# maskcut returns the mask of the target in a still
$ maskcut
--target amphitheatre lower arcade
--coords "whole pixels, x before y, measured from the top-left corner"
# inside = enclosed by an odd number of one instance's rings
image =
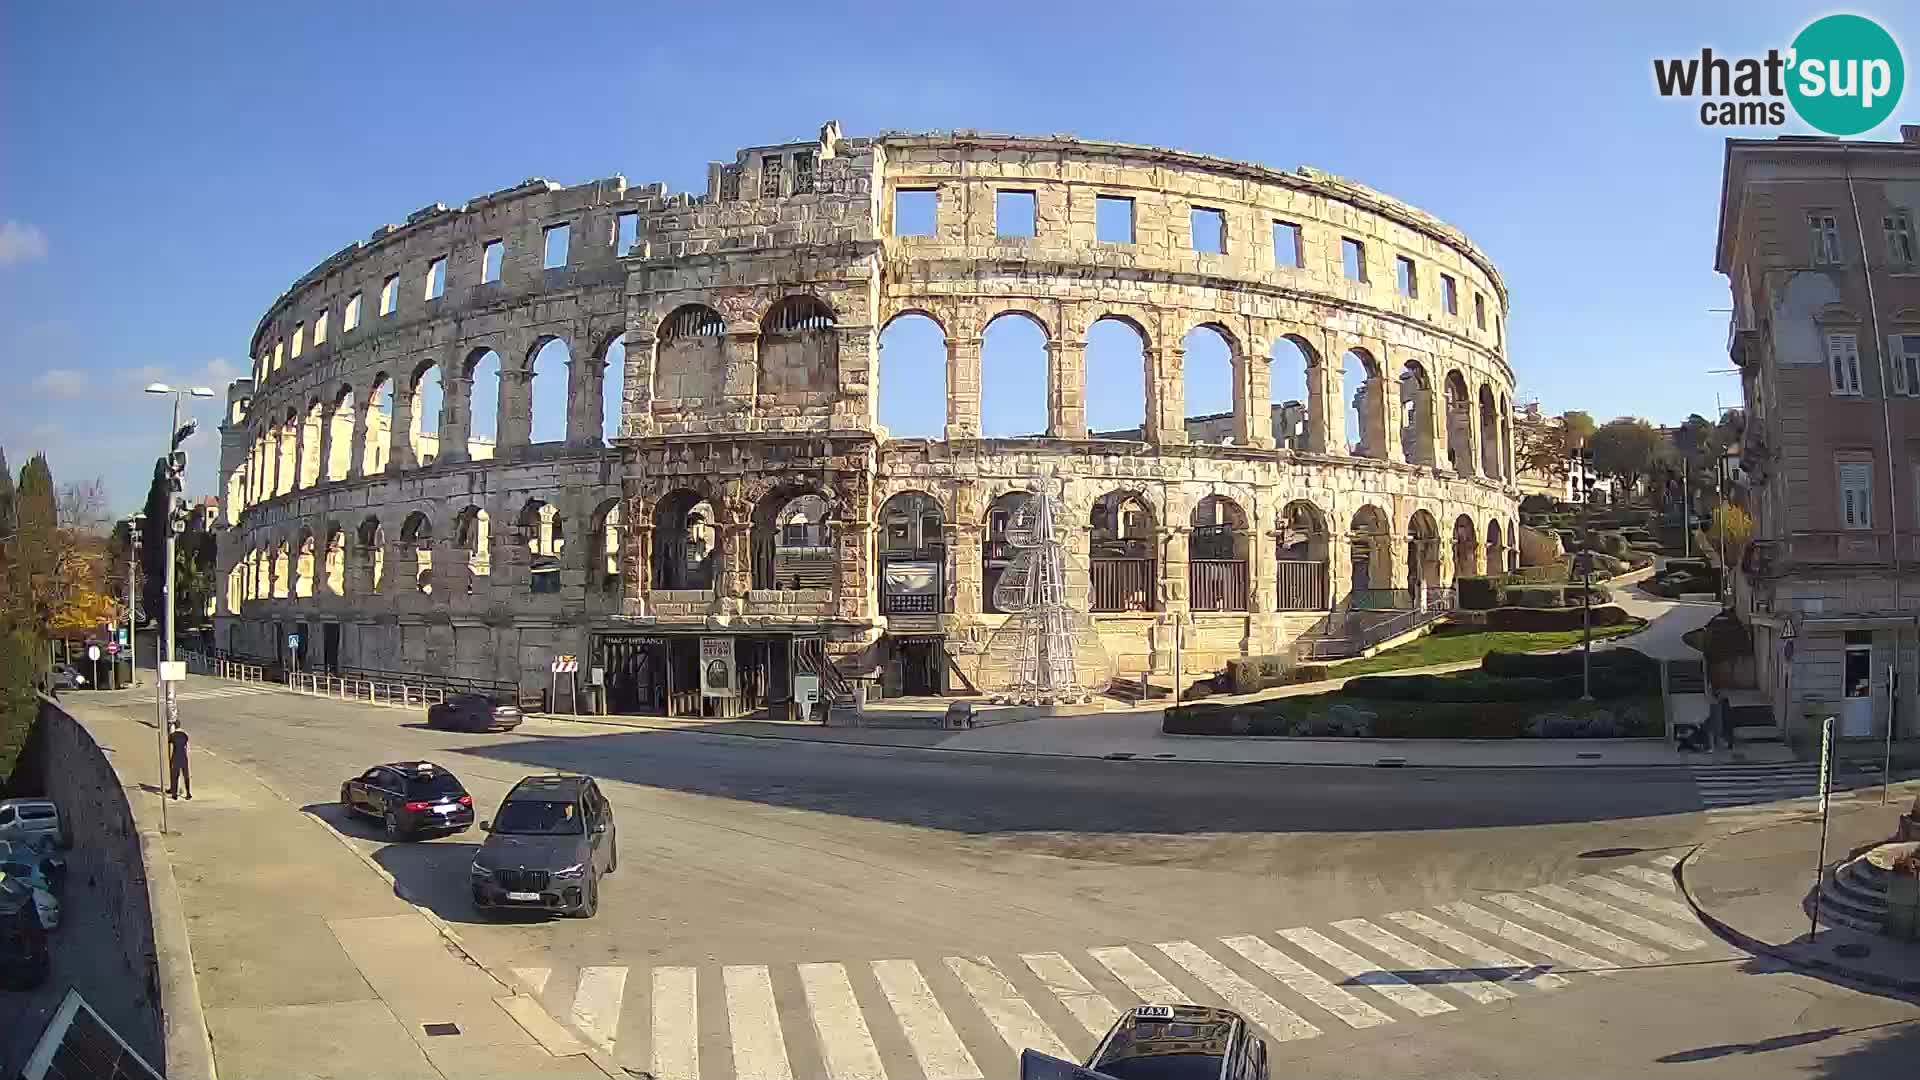
[[[1370,619],[1446,602],[1454,577],[1504,568],[1516,547],[1506,289],[1489,259],[1455,228],[1380,192],[1312,169],[1285,171],[1155,147],[963,132],[846,137],[830,123],[811,141],[742,149],[693,196],[613,178],[568,188],[538,179],[449,208],[433,204],[331,256],[275,300],[252,336],[253,376],[230,386],[223,438],[218,649],[313,670],[441,676],[527,690],[547,686],[554,656],[601,668],[610,711],[733,716],[785,705],[794,673],[862,681],[886,696],[988,691],[1001,679],[984,651],[1026,500],[1044,488],[1065,526],[1068,601],[1090,614],[1119,676],[1171,680],[1176,630],[1187,673],[1209,673],[1234,656],[1329,650]],[[731,695],[702,696],[702,646],[732,658]]]

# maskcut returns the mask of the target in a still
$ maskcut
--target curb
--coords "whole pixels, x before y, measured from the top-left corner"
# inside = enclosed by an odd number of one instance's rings
[[[162,834],[144,827],[139,833],[141,856],[144,866],[159,978],[167,1075],[176,1080],[218,1080],[217,1066],[200,996],[184,909]]]
[[[1732,926],[1716,916],[1697,898],[1687,884],[1685,870],[1695,857],[1722,840],[1749,832],[1762,830],[1768,826],[1758,826],[1721,835],[1699,844],[1676,864],[1673,871],[1677,887],[1698,918],[1723,940],[1747,952],[1768,957],[1796,970],[1816,972],[1837,977],[1847,981],[1905,993],[1920,992],[1920,977],[1905,978],[1864,971],[1837,962],[1790,952],[1786,948],[1763,941]]]

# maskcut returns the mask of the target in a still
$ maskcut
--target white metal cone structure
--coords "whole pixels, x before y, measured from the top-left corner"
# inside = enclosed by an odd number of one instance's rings
[[[1017,515],[1007,531],[1007,541],[1019,552],[995,588],[996,606],[1011,613],[1007,622],[994,632],[988,643],[989,670],[1006,672],[1006,685],[994,694],[997,700],[1025,704],[1085,703],[1111,681],[1110,663],[1088,616],[1068,605],[1064,552],[1056,531],[1051,494],[1040,490]]]

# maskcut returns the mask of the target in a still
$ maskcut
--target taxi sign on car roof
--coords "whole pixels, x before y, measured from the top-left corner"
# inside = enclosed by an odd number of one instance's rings
[[[1149,1020],[1172,1020],[1174,1016],[1174,1010],[1171,1006],[1161,1005],[1142,1005],[1134,1008],[1133,1014],[1136,1019]]]

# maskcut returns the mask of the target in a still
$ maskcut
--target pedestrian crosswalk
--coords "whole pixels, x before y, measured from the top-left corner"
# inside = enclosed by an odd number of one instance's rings
[[[661,966],[634,974],[620,966],[514,968],[523,988],[618,1064],[663,1080],[785,1080],[817,1072],[833,1080],[976,1080],[1013,1073],[1020,1051],[1029,1047],[1062,1058],[1084,1057],[1122,1009],[1144,1002],[1191,1002],[1229,1006],[1249,1018],[1272,1043],[1311,1039],[1334,1031],[1375,1029],[1486,1006],[1498,1007],[1596,977],[1708,949],[1711,943],[1673,886],[1671,853],[1557,883],[1414,910],[1223,936],[984,956],[934,956],[769,965]]]
[[[1796,762],[1783,763],[1706,765],[1692,767],[1692,772],[1701,800],[1709,812],[1802,798],[1811,799],[1817,795],[1819,770],[1817,762]],[[1855,769],[1843,767],[1835,770],[1830,778],[1832,791],[1843,792],[1870,783],[1875,779]]]
[[[199,684],[190,680],[183,689],[176,693],[176,701],[181,702],[243,697],[282,692],[284,688],[276,686],[241,684]]]

